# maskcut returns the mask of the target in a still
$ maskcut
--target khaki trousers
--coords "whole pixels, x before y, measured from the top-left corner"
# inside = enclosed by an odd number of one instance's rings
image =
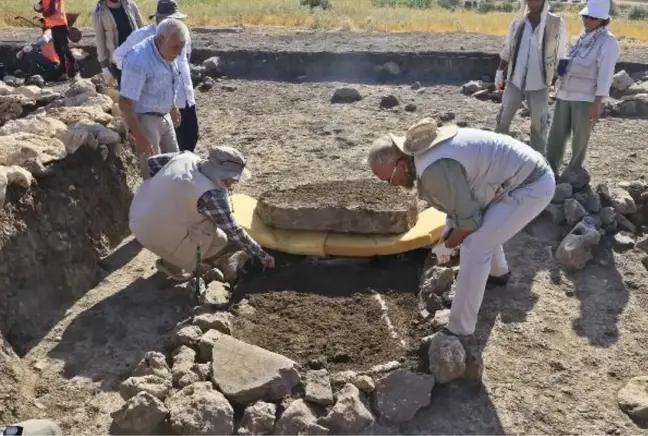
[[[138,114],[137,117],[143,132],[152,145],[154,155],[162,153],[178,152],[179,148],[172,120],[169,113],[163,116],[152,114]],[[150,177],[148,164],[147,161],[149,156],[140,153],[139,157],[142,176],[145,180]]]
[[[544,155],[546,146],[547,135],[549,126],[549,97],[547,88],[540,90],[523,92],[520,88],[508,83],[503,94],[502,101],[497,114],[495,132],[500,133],[508,134],[512,120],[521,106],[523,99],[526,99],[531,119],[530,136],[530,146],[537,151]]]
[[[582,167],[585,159],[592,127],[590,120],[590,113],[593,103],[582,101],[570,101],[558,99],[556,103],[547,145],[547,159],[555,174],[559,175],[558,171],[563,159],[567,140],[571,134],[572,157],[568,165],[569,168]]]
[[[474,333],[478,318],[478,313],[482,303],[486,284],[489,274],[500,276],[509,271],[502,245],[524,228],[531,221],[543,211],[552,199],[555,191],[555,180],[552,172],[548,171],[538,181],[511,191],[507,197],[489,206],[484,213],[481,227],[462,242],[460,253],[460,267],[456,285],[456,293],[450,311],[448,329],[453,333],[459,335],[469,335]]]
[[[160,244],[165,239],[164,235],[154,234],[145,228],[135,229],[134,236],[145,248],[164,260],[166,262],[187,271],[192,271],[196,268],[197,254],[197,250],[200,246],[201,258],[203,262],[219,254],[226,247],[228,240],[227,235],[210,220],[189,227],[184,238],[174,247],[169,247],[169,244]]]

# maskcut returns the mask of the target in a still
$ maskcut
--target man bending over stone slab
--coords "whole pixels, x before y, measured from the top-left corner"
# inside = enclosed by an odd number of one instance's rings
[[[503,134],[451,125],[438,128],[435,120],[424,119],[409,128],[404,137],[388,134],[376,140],[369,151],[368,162],[374,174],[383,181],[410,189],[417,188],[420,197],[447,214],[446,228],[440,241],[433,249],[438,258],[447,257],[448,253],[461,245],[460,268],[446,333],[461,337],[473,334],[487,282],[504,285],[510,274],[502,245],[522,229],[546,208],[555,193],[555,175],[542,155],[523,143]]]
[[[210,274],[223,281],[224,275],[214,265],[229,241],[246,251],[250,255],[259,259],[265,268],[274,268],[274,258],[263,250],[234,219],[229,203],[228,190],[235,183],[250,176],[244,157],[239,151],[231,147],[214,147],[209,152],[208,158],[204,159],[190,151],[161,154],[148,158],[150,175],[137,190],[130,206],[129,223],[132,233],[143,246],[160,257],[156,264],[157,269],[177,281],[188,281],[197,265],[197,251],[198,247],[204,263],[203,271],[211,269]]]

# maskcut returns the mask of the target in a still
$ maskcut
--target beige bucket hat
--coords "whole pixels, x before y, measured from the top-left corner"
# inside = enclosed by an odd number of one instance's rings
[[[455,136],[458,132],[458,126],[453,124],[446,125],[438,127],[437,122],[430,118],[424,118],[408,128],[404,136],[399,136],[389,133],[394,144],[406,155],[413,156],[420,154],[441,143]]]
[[[221,180],[231,178],[240,181],[248,180],[251,176],[250,172],[246,167],[246,160],[240,151],[232,147],[224,146],[217,146],[210,149],[206,160],[202,161],[199,165],[199,171],[216,184]]]

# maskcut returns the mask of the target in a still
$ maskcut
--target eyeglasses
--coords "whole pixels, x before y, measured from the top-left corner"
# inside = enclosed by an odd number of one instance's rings
[[[582,19],[587,20],[597,20],[599,19],[588,15],[582,15]]]

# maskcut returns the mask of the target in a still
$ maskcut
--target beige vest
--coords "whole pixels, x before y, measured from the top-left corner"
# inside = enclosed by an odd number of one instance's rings
[[[545,24],[545,32],[543,42],[543,50],[544,68],[543,75],[546,85],[550,86],[555,76],[558,63],[558,49],[561,21],[560,17],[551,13],[547,13]],[[524,29],[524,22],[518,25],[511,43],[511,61],[508,67],[507,77],[512,78],[516,65],[520,43]]]
[[[616,38],[608,31],[604,32],[593,43],[592,47],[582,53],[578,53],[571,59],[565,76],[561,78],[560,91],[570,93],[572,97],[581,98],[585,101],[592,101],[596,94],[598,82],[599,69],[597,61],[606,42],[610,39]]]
[[[129,225],[132,233],[145,247],[161,256],[165,253],[173,255],[180,244],[189,235],[193,241],[205,241],[202,251],[206,253],[217,229],[214,222],[198,212],[197,201],[207,190],[220,189],[197,169],[202,158],[192,153],[181,153],[173,158],[153,177],[144,181],[135,194],[130,207],[129,216]]]
[[[414,157],[414,162],[417,174],[419,178],[429,166],[438,160],[448,158],[459,162],[464,168],[469,186],[475,200],[479,202],[484,210],[492,203],[505,197],[511,191],[522,185],[532,173],[539,169],[549,168],[541,154],[524,144],[508,136],[478,129],[463,128],[451,139],[441,143],[420,155]]]

